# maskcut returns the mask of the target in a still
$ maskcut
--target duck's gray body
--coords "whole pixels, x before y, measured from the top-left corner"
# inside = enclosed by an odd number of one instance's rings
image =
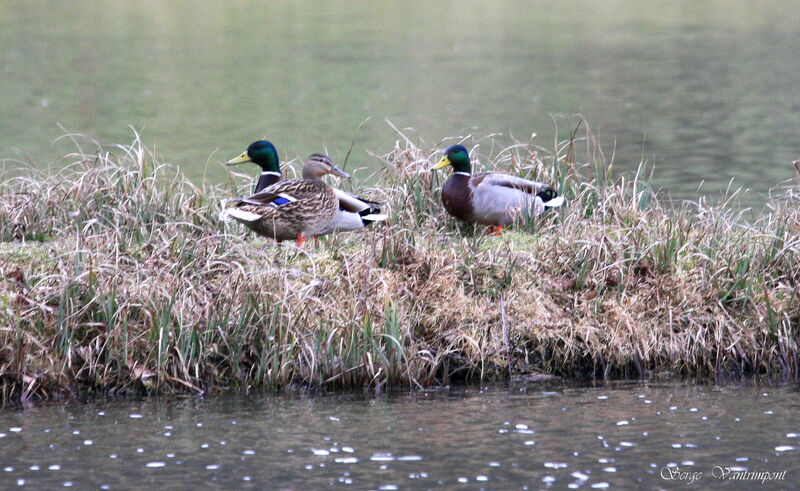
[[[563,198],[557,196],[545,202],[541,193],[551,190],[549,185],[505,174],[490,172],[471,174],[464,172],[454,172],[447,180],[442,191],[442,202],[447,212],[459,220],[490,226],[507,226],[527,217],[533,217],[542,213],[548,207],[560,206],[563,202]]]

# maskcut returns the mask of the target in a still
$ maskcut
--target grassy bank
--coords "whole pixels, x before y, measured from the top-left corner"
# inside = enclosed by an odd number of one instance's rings
[[[438,193],[445,176],[428,172],[438,155],[402,139],[382,161],[377,187],[358,192],[387,204],[389,224],[308,244],[279,246],[219,220],[220,200],[251,189],[250,179],[239,177],[228,186],[197,187],[169,166],[163,165],[139,144],[80,151],[64,158],[65,168],[56,174],[4,175],[0,187],[0,374],[3,400],[71,395],[79,391],[207,391],[227,387],[283,388],[289,385],[347,387],[398,385],[424,387],[458,378],[500,377],[538,371],[566,376],[639,377],[655,372],[708,376],[763,373],[797,378],[800,323],[800,193],[794,187],[785,187],[758,218],[746,221],[724,205],[687,204],[666,206],[639,175],[614,178],[603,164],[577,164],[566,144],[549,153],[518,144],[502,148],[487,140],[479,142],[480,164],[558,184],[569,203],[501,237],[487,237],[484,230],[458,224],[444,214]]]

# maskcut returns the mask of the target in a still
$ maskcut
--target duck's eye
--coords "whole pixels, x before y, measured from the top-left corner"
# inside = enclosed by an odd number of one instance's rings
[[[541,198],[545,201],[549,201],[556,197],[556,194],[554,190],[550,189],[546,189],[540,193]]]

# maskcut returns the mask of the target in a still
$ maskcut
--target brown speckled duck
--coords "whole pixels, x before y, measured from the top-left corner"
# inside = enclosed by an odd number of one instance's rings
[[[339,208],[332,222],[316,235],[323,235],[334,233],[359,230],[376,222],[385,220],[387,216],[380,213],[379,203],[373,202],[350,194],[336,188],[332,188],[338,199]],[[346,178],[350,178],[349,174],[339,169],[329,156],[322,154],[312,154],[307,160],[303,168],[303,178],[310,180],[321,180],[325,175],[330,174]]]
[[[334,190],[320,179],[303,179],[297,180],[279,181],[246,198],[228,200],[227,207],[223,212],[224,219],[233,219],[240,222],[258,234],[280,241],[296,239],[298,245],[302,244],[309,236],[317,236],[329,226],[339,210],[339,201]],[[328,172],[336,174],[337,168]]]
[[[471,173],[471,165],[468,151],[461,145],[453,145],[447,148],[441,161],[435,165],[433,169],[439,169],[449,166],[453,166],[453,172],[444,185],[442,192],[442,203],[449,214],[460,220],[490,226],[490,232],[499,236],[502,232],[502,227],[509,225],[527,216],[537,216],[548,208],[561,206],[564,201],[551,186],[505,174],[493,172]]]

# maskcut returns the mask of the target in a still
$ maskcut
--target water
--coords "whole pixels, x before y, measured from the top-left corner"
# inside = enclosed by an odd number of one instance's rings
[[[221,162],[240,153],[250,141],[264,136],[273,140],[286,160],[325,149],[340,161],[354,140],[353,166],[377,166],[365,151],[388,152],[397,136],[384,120],[418,130],[409,136],[430,146],[453,135],[502,133],[520,139],[551,148],[555,131],[551,114],[558,115],[559,137],[564,138],[582,113],[619,170],[635,169],[642,157],[656,165],[655,183],[677,198],[697,198],[697,191],[716,193],[730,182],[754,189],[743,201],[758,207],[761,193],[794,175],[789,162],[800,157],[800,64],[796,63],[800,41],[800,9],[795,1],[698,1],[692,0],[577,2],[425,2],[275,1],[139,1],[52,2],[0,0],[0,158],[59,167],[54,160],[75,148],[67,139],[52,143],[65,129],[90,135],[103,142],[131,142],[130,125],[142,131],[144,141],[192,177],[219,182],[225,177]]]
[[[800,427],[796,387],[753,386],[723,387],[674,383],[642,384],[635,383],[590,388],[561,385],[453,389],[377,396],[332,395],[260,396],[225,396],[208,398],[56,404],[0,412],[0,489],[15,487],[52,488],[70,485],[76,488],[194,488],[198,486],[315,489],[326,487],[358,489],[430,488],[511,489],[578,486],[585,488],[687,488],[687,478],[666,481],[662,476],[693,476],[700,488],[736,484],[714,478],[715,467],[786,473],[785,480],[766,483],[772,488],[796,487],[800,474]]]

